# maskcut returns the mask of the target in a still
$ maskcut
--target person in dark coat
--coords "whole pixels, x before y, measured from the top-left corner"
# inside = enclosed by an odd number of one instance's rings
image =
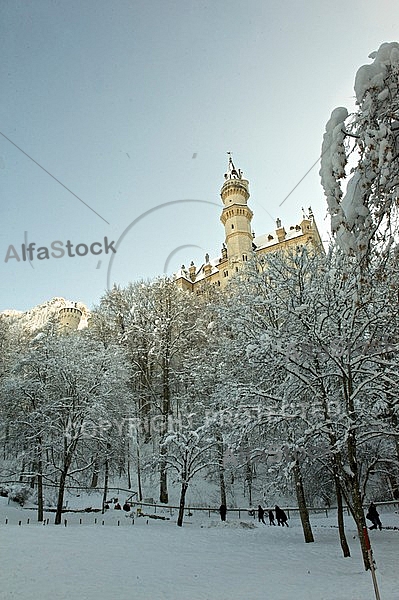
[[[117,502],[114,506],[114,510],[121,510],[121,506],[119,502]]]
[[[259,524],[261,522],[265,524],[266,524],[264,520],[264,512],[265,512],[261,505],[259,505],[258,508],[258,520]]]
[[[269,521],[269,525],[272,526],[272,525],[275,526],[275,522],[273,510],[269,510],[268,513]]]
[[[126,501],[123,506],[123,510],[127,512],[129,512],[131,509],[131,507],[128,501]]]
[[[381,531],[382,527],[382,524],[379,517],[379,514],[376,507],[374,503],[372,502],[369,507],[368,512],[366,516],[367,519],[371,521],[373,525],[370,528],[370,530],[377,529],[377,526]]]
[[[288,528],[287,517],[287,516],[285,512],[277,505],[275,507],[275,512],[277,523],[280,527],[280,525],[284,526],[285,524]]]
[[[226,518],[227,508],[225,504],[221,504],[219,510],[220,516],[222,521],[226,521]]]

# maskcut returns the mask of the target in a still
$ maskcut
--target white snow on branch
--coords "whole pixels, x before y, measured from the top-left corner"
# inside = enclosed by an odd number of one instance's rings
[[[362,102],[368,92],[372,89],[378,89],[382,90],[385,86],[384,81],[389,67],[395,66],[399,67],[399,43],[395,42],[391,42],[382,44],[378,51],[372,53],[368,56],[375,60],[369,65],[365,65],[359,68],[355,80],[355,92],[358,103]]]

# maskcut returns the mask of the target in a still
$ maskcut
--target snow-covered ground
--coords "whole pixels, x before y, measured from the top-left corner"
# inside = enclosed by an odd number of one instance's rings
[[[363,570],[358,543],[351,519],[347,520],[347,532],[352,554],[352,558],[342,559],[334,517],[312,516],[312,523],[316,540],[314,544],[304,544],[299,519],[292,517],[288,528],[261,526],[247,514],[241,515],[241,522],[236,514],[228,513],[228,521],[221,524],[216,514],[198,513],[186,517],[183,529],[175,525],[176,515],[156,510],[171,520],[159,520],[143,517],[132,519],[122,511],[110,510],[104,517],[99,513],[64,513],[68,525],[53,526],[54,514],[48,513],[49,525],[35,523],[36,512],[22,509],[0,497],[0,596],[2,600],[21,598],[25,600],[172,600],[370,600],[375,598],[370,573]],[[382,600],[397,600],[399,596],[398,556],[399,544],[399,531],[392,529],[370,532],[377,568],[377,575]],[[399,514],[380,512],[384,526],[399,527]]]

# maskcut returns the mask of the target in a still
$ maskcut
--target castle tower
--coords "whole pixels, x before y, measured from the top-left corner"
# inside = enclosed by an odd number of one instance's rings
[[[69,333],[77,330],[82,316],[82,311],[75,306],[62,307],[58,312],[59,319],[59,329],[61,333]]]
[[[244,178],[241,170],[235,167],[230,152],[227,171],[224,176],[225,180],[221,190],[223,209],[220,219],[225,229],[225,240],[222,246],[220,255],[211,260],[207,254],[204,263],[198,269],[192,262],[188,270],[183,266],[175,275],[176,284],[183,290],[194,292],[200,295],[206,295],[212,287],[222,290],[227,286],[234,275],[244,269],[245,263],[253,257],[261,259],[269,253],[287,253],[306,245],[317,253],[324,253],[324,248],[311,209],[303,216],[302,221],[286,229],[282,224],[280,219],[276,219],[276,227],[272,232],[255,237],[252,232],[251,223],[253,214],[247,203],[250,196],[249,189],[249,182]]]
[[[249,182],[242,177],[242,171],[235,168],[231,155],[228,152],[229,156],[228,170],[225,174],[225,182],[221,189],[221,196],[224,207],[220,218],[225,228],[225,243],[227,250],[227,256],[230,267],[238,271],[240,266],[249,259],[253,251],[253,237],[251,229],[251,222],[253,215],[252,211],[247,205],[247,201],[249,197]]]

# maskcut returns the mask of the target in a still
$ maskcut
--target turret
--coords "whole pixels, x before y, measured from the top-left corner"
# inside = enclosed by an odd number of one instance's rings
[[[221,217],[221,220],[225,228],[225,245],[227,249],[227,255],[229,259],[229,263],[237,265],[248,260],[252,252],[252,243],[253,239],[251,227],[251,222],[253,214],[247,203],[249,196],[249,182],[243,178],[241,169],[236,169],[229,152],[229,158],[228,169],[225,175],[225,182],[221,189],[221,196],[224,206]]]
[[[61,333],[69,333],[77,330],[81,319],[82,314],[81,310],[77,308],[76,303],[75,306],[70,306],[61,308],[58,313],[59,321],[59,328]]]
[[[191,281],[195,281],[196,275],[196,269],[195,265],[193,261],[192,260],[189,269],[189,276],[191,280]]]
[[[277,218],[276,223],[276,233],[278,240],[280,243],[283,242],[286,237],[286,232],[284,227],[282,226],[281,221],[279,218]]]

